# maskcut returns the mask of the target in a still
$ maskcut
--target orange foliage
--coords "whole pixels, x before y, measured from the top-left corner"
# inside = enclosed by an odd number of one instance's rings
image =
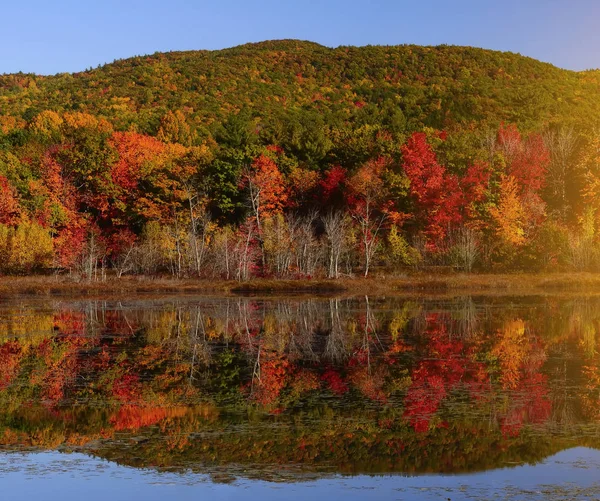
[[[253,400],[262,405],[266,406],[276,401],[286,384],[291,366],[288,360],[281,358],[275,358],[261,362],[260,373],[260,378],[255,384],[252,396]]]
[[[511,176],[506,176],[502,178],[500,185],[500,198],[497,207],[490,208],[490,213],[495,221],[497,226],[496,233],[507,243],[514,245],[521,245],[525,243],[525,230],[524,228],[526,216],[525,211],[519,196],[519,187],[516,179]]]
[[[146,427],[155,425],[160,422],[170,417],[170,419],[184,417],[190,409],[186,407],[159,407],[153,406],[145,407],[128,405],[120,408],[117,414],[109,419],[116,431],[131,430],[135,430]]]
[[[8,225],[13,225],[17,224],[20,218],[20,208],[17,199],[16,191],[9,183],[5,176],[0,175],[0,223]]]
[[[111,174],[113,180],[117,185],[126,190],[136,189],[140,178],[149,173],[152,169],[152,162],[156,162],[164,153],[166,148],[165,144],[154,138],[144,135],[132,132],[117,132],[112,135],[109,142],[117,151],[120,159],[113,165]]]
[[[251,168],[243,182],[244,185],[250,185],[259,193],[259,204],[258,209],[260,217],[269,217],[281,213],[286,205],[288,197],[284,179],[276,164],[272,159],[265,155],[260,155],[252,164]]]

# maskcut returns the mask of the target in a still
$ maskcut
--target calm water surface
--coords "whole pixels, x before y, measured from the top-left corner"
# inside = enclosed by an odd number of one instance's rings
[[[366,499],[595,499],[600,495],[600,299],[592,297],[466,297],[438,300],[421,298],[285,299],[172,297],[121,301],[86,301],[16,298],[0,301],[0,475],[3,498],[85,499],[189,499],[207,496],[217,499],[337,498]]]

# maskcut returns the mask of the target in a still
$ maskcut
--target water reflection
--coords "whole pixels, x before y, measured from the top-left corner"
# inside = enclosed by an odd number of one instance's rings
[[[200,473],[159,471],[148,469],[135,469],[79,454],[61,454],[54,452],[0,455],[0,474],[3,498],[13,501],[37,499],[51,500],[82,499],[89,501],[129,501],[134,498],[149,501],[162,501],[167,498],[179,501],[204,499],[219,500],[241,499],[262,501],[275,500],[303,501],[307,499],[381,500],[386,499],[437,501],[450,499],[454,501],[495,500],[543,501],[592,500],[598,499],[600,491],[597,474],[600,468],[600,451],[582,448],[574,448],[559,453],[534,466],[525,465],[509,469],[499,469],[475,475],[422,475],[416,476],[394,475],[357,476],[334,475],[323,478],[300,477],[304,481],[284,484],[239,478],[232,481],[222,476],[217,478]]]
[[[5,450],[66,450],[86,452],[132,466],[153,466],[209,473],[222,480],[238,476],[269,479],[290,479],[308,475],[372,472],[468,472],[539,460],[570,446],[600,446],[600,357],[598,351],[600,320],[599,299],[491,298],[464,298],[448,301],[361,298],[357,299],[272,300],[187,298],[122,302],[79,302],[7,301],[0,306],[0,446]]]

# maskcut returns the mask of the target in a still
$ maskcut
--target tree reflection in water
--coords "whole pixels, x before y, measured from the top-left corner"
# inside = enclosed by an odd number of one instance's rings
[[[600,410],[599,300],[594,298],[466,298],[440,301],[417,299],[173,299],[120,302],[7,302],[0,311],[0,441],[4,450],[40,449],[79,450],[133,465],[207,470],[226,469],[233,474],[267,477],[283,466],[298,472],[451,472],[484,470],[516,462],[535,461],[571,445],[598,445]]]

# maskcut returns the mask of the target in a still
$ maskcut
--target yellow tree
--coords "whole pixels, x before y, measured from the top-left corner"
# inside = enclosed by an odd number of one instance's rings
[[[596,216],[596,231],[600,226],[598,218],[600,218],[600,135],[598,135],[590,141],[589,145],[586,149],[581,161],[581,168],[584,174],[585,181],[582,192],[582,196],[586,210],[593,211]]]
[[[164,142],[181,144],[185,146],[191,146],[193,139],[193,134],[184,114],[179,110],[174,111],[176,112],[169,111],[162,117],[160,127],[157,134],[157,139]]]
[[[512,176],[504,176],[500,182],[499,199],[497,206],[491,208],[490,213],[496,224],[496,235],[501,238],[502,243],[517,246],[524,244],[526,240],[525,230],[526,214],[519,195],[519,186],[517,180]]]

